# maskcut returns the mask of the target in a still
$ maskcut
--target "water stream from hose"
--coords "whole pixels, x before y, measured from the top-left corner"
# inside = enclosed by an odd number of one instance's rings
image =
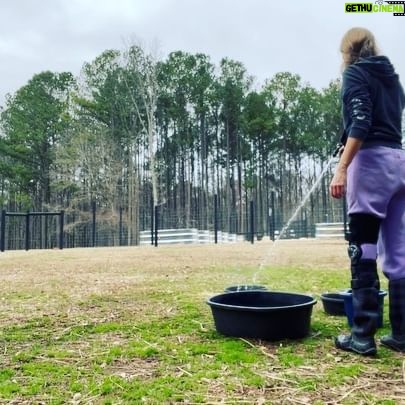
[[[273,243],[260,263],[258,271],[253,275],[253,284],[257,283],[256,282],[258,273],[260,273],[268,262],[271,257],[274,253],[277,243],[285,234],[301,210],[306,204],[308,200],[312,194],[317,188],[319,184],[330,167],[335,159],[335,153],[326,164],[321,172],[301,202],[293,213],[289,219],[285,224],[275,239]]]

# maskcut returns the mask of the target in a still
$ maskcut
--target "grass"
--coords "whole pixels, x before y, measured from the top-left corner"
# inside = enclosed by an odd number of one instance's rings
[[[185,246],[100,249],[81,249],[52,251],[6,252],[0,256],[0,341],[2,353],[0,360],[0,403],[21,404],[317,404],[405,404],[404,362],[402,355],[379,346],[377,358],[366,358],[338,351],[333,347],[333,336],[348,330],[345,318],[326,315],[319,299],[313,310],[310,335],[302,340],[270,342],[260,340],[225,337],[216,332],[206,299],[231,285],[261,283],[273,290],[309,293],[318,298],[322,292],[345,289],[348,284],[347,260],[344,242],[304,240],[300,241],[278,241],[274,246],[269,242],[200,246]],[[378,336],[389,331],[386,298],[385,302],[384,327],[378,331]]]

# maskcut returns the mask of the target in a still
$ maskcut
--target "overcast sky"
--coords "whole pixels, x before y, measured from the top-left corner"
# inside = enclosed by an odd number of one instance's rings
[[[160,44],[159,48],[163,57],[173,51],[180,50],[193,53],[201,52],[210,56],[212,62],[216,64],[221,58],[226,57],[242,62],[250,74],[256,77],[259,85],[279,71],[286,71],[299,74],[304,81],[319,89],[326,86],[340,75],[339,43],[344,31],[353,26],[364,26],[373,31],[384,54],[390,57],[405,84],[405,16],[395,16],[391,13],[351,14],[344,13],[344,5],[348,0],[114,0],[0,0],[0,105],[4,105],[5,93],[12,94],[35,74],[48,70],[55,72],[68,71],[77,76],[84,63],[91,61],[107,49],[124,49],[125,45],[136,40],[142,42],[147,50],[155,40]]]

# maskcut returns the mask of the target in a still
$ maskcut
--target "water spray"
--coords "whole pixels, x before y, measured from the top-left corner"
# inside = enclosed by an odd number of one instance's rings
[[[257,273],[262,270],[275,246],[278,240],[282,238],[292,223],[296,218],[300,211],[306,204],[308,200],[312,194],[318,186],[327,171],[335,159],[341,151],[343,147],[343,145],[339,143],[333,152],[331,157],[324,167],[316,180],[301,202],[274,240],[273,246],[269,250],[261,262],[259,266],[258,272],[255,273],[253,277],[253,281],[255,284]]]

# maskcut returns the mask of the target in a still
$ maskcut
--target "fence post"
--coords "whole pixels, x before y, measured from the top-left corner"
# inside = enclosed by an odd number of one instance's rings
[[[30,212],[28,209],[26,216],[26,227],[25,244],[25,250],[27,250],[28,251],[30,247],[29,239],[30,233]]]
[[[63,249],[64,241],[64,211],[63,209],[60,213],[59,218],[59,248],[62,249]]]
[[[40,246],[42,249],[42,239],[44,242],[44,248],[47,249],[48,249],[48,216],[46,215],[44,216],[40,216],[41,224],[41,231],[42,229],[42,223],[44,223],[44,238],[41,237],[41,234],[40,237]]]
[[[157,247],[158,245],[158,230],[159,212],[159,208],[157,204],[154,208],[154,212],[155,216],[154,223],[155,227],[154,232],[154,246]]]
[[[95,247],[96,245],[96,202],[94,201],[92,201],[92,247]]]
[[[122,242],[123,228],[123,209],[121,206],[119,209],[119,246],[122,246]]]
[[[218,197],[216,193],[214,196],[214,241],[216,245],[218,242]]]
[[[252,199],[250,202],[250,238],[252,245],[254,242],[254,234],[255,230],[254,217],[254,203]]]
[[[303,233],[304,237],[308,238],[308,229],[307,212],[305,208],[302,212],[303,218],[303,223],[304,231]]]
[[[270,237],[272,241],[275,241],[275,193],[273,190],[271,193],[271,228]]]
[[[1,222],[0,241],[0,248],[1,252],[4,252],[5,250],[5,241],[6,219],[6,211],[4,208],[1,213]]]
[[[151,206],[151,245],[154,245],[154,225],[155,209],[153,199],[152,197]]]

